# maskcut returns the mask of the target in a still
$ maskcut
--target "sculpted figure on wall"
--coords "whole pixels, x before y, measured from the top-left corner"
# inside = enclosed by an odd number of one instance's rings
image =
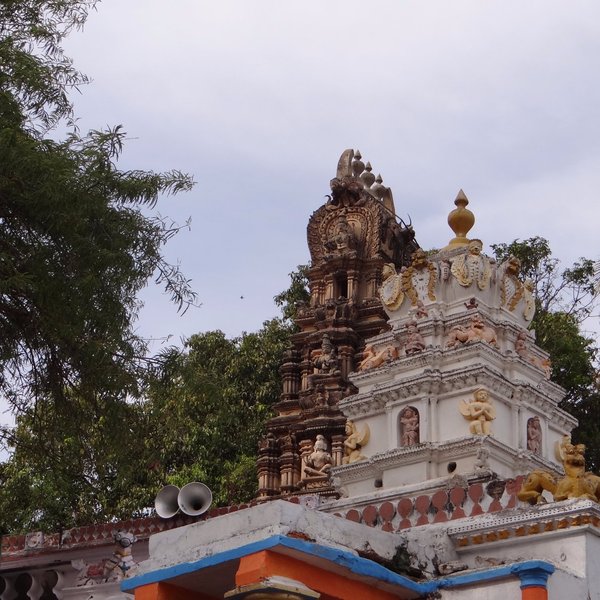
[[[406,326],[407,339],[405,346],[405,351],[408,356],[423,351],[425,348],[425,342],[423,337],[420,333],[416,321],[410,321]]]
[[[367,344],[363,353],[363,358],[358,367],[358,371],[364,371],[378,367],[387,362],[395,360],[399,357],[398,348],[391,344],[377,350],[373,344]]]
[[[472,435],[491,435],[491,421],[496,418],[496,412],[488,393],[485,389],[481,388],[474,392],[473,397],[469,402],[462,400],[459,405],[459,410],[464,417],[469,421],[469,429]]]
[[[422,249],[418,249],[412,255],[412,260],[411,265],[404,270],[401,275],[402,281],[402,290],[408,298],[412,306],[418,306],[419,301],[423,302],[427,301],[436,302],[435,287],[437,280],[437,269],[436,265],[429,261],[426,254]]]
[[[382,269],[382,276],[383,282],[379,292],[380,298],[382,302],[389,310],[394,311],[400,307],[404,299],[404,293],[402,289],[402,276],[397,274],[393,263],[386,263]]]
[[[510,255],[507,260],[500,265],[499,270],[501,274],[500,288],[501,300],[501,305],[505,307],[512,312],[523,298],[525,287],[518,277],[521,266],[521,262],[517,257]]]
[[[356,250],[357,242],[356,237],[352,229],[345,216],[346,215],[341,215],[338,220],[333,233],[330,239],[326,241],[325,245],[327,249],[338,254],[347,254]]]
[[[446,347],[451,348],[458,346],[460,344],[464,344],[472,342],[483,341],[493,346],[497,347],[497,337],[494,329],[486,325],[477,313],[471,317],[468,328],[462,325],[457,325],[452,328],[447,336]]]
[[[338,360],[336,350],[327,334],[324,334],[322,340],[321,349],[321,353],[314,359],[313,364],[317,373],[324,374],[338,374],[340,373]]]
[[[368,443],[370,435],[370,429],[366,423],[362,434],[352,420],[348,420],[345,427],[345,432],[347,437],[344,442],[344,451],[343,464],[350,464],[367,458],[361,454],[362,448]]]
[[[326,475],[330,469],[333,463],[332,457],[328,451],[328,445],[323,435],[319,434],[316,438],[313,449],[310,455],[306,458],[306,462],[304,470],[305,475],[312,477],[320,477]]]
[[[519,333],[515,342],[515,352],[524,360],[542,370],[546,379],[550,379],[552,372],[552,366],[549,358],[541,358],[533,354],[530,350],[527,341],[528,337],[526,331],[523,330]]]
[[[451,272],[457,281],[461,286],[468,287],[475,283],[480,290],[487,289],[493,274],[492,265],[492,261],[487,257],[481,254],[483,246],[481,240],[473,239],[469,243],[466,252],[454,258],[451,265]]]
[[[106,560],[104,566],[104,579],[106,582],[115,581],[120,581],[133,574],[138,565],[134,560],[132,554],[132,546],[137,540],[136,536],[131,532],[120,531],[114,534],[115,548],[112,557]]]
[[[542,431],[539,417],[536,416],[528,419],[527,424],[527,449],[537,454],[541,455],[542,451]]]
[[[404,409],[400,414],[400,440],[401,446],[411,446],[419,443],[420,439],[420,417],[417,409],[409,406]]]
[[[553,497],[554,501],[559,501],[576,498],[584,498],[598,502],[600,498],[600,477],[585,470],[585,445],[581,444],[573,445],[570,436],[566,435],[558,447],[557,452],[558,458],[562,461],[565,474],[561,479],[554,474],[543,470],[536,470],[531,472],[526,479],[517,495],[520,500],[535,504],[542,503],[546,501],[543,495],[543,491],[548,491]]]

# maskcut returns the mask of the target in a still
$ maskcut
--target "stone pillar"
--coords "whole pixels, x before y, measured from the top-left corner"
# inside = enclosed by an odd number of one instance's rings
[[[279,459],[280,481],[280,489],[282,494],[288,494],[295,491],[298,477],[297,475],[299,460],[298,454],[295,449],[295,441],[290,434],[282,439],[281,446],[282,452]]]
[[[341,435],[333,435],[332,438],[332,444],[331,442],[332,452],[333,466],[338,466],[342,465],[343,461],[344,451],[344,444],[345,436]]]
[[[300,449],[301,464],[300,465],[300,478],[301,480],[305,478],[305,474],[304,470],[307,465],[306,461],[308,457],[311,453],[313,449],[313,441],[309,439],[305,439],[301,440],[299,445]]]
[[[264,498],[275,494],[279,488],[279,476],[278,453],[277,442],[273,434],[269,433],[260,441],[259,448],[259,457],[257,461],[257,467],[259,483],[258,498]]]

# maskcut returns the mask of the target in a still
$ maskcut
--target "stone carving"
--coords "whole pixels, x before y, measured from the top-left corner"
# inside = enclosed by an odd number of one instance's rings
[[[492,268],[492,261],[487,257],[481,254],[483,246],[481,240],[475,239],[471,239],[467,247],[467,251],[453,259],[451,266],[451,272],[459,284],[464,287],[468,287],[475,283],[480,290],[484,290],[488,288],[493,273]]]
[[[406,326],[407,340],[405,346],[405,351],[407,355],[411,355],[423,351],[425,348],[425,342],[423,337],[420,333],[418,329],[416,321],[410,321]]]
[[[391,311],[397,310],[401,305],[404,299],[404,293],[402,289],[402,276],[397,274],[393,263],[388,263],[383,266],[382,272],[383,282],[379,292],[380,298],[383,304]]]
[[[527,424],[527,449],[537,454],[542,454],[542,431],[539,417],[536,416],[528,419]]]
[[[134,560],[132,554],[132,546],[137,540],[136,536],[130,532],[120,531],[114,534],[115,547],[113,556],[106,561],[104,567],[104,577],[106,582],[113,581],[120,581],[126,577],[130,576],[137,569],[137,564]]]
[[[345,431],[347,437],[344,441],[344,451],[343,464],[350,464],[367,458],[361,454],[362,448],[368,443],[370,435],[370,430],[367,424],[361,434],[353,421],[348,420],[346,424]]]
[[[584,498],[598,502],[600,498],[600,477],[590,472],[585,472],[585,445],[581,444],[573,445],[569,436],[565,435],[558,448],[558,454],[563,464],[565,476],[560,479],[552,473],[541,470],[532,471],[526,479],[517,495],[520,500],[535,504],[542,503],[547,500],[543,497],[543,491],[548,491],[553,497],[554,501],[559,501],[576,498]]]
[[[535,314],[535,286],[534,281],[528,278],[524,283],[524,287],[523,291],[524,301],[523,317],[528,321],[532,320]]]
[[[325,242],[325,248],[338,254],[348,254],[356,251],[357,241],[356,237],[345,215],[341,215],[338,220],[333,234],[331,238]]]
[[[527,332],[523,330],[519,333],[515,342],[515,351],[519,357],[543,371],[546,379],[550,379],[552,372],[552,366],[549,358],[541,358],[536,356],[530,352],[527,340],[528,340]]]
[[[436,265],[429,261],[426,254],[422,249],[418,249],[412,255],[412,263],[401,273],[402,285],[402,289],[410,301],[412,306],[418,306],[419,301],[423,302],[426,300],[433,302],[437,300],[434,292],[437,279],[437,269]]]
[[[469,428],[472,435],[491,435],[491,421],[496,418],[496,412],[488,393],[485,389],[480,388],[474,392],[473,397],[469,402],[462,400],[459,405],[459,411],[469,422]]]
[[[452,348],[460,344],[483,341],[497,348],[497,337],[494,329],[486,325],[478,314],[471,316],[469,327],[461,325],[457,325],[452,328],[447,336],[446,345],[447,348]]]
[[[420,418],[418,410],[415,408],[410,406],[405,408],[404,408],[400,414],[400,440],[401,446],[410,446],[418,444],[420,440]]]
[[[480,446],[477,451],[476,458],[474,466],[476,471],[490,470],[489,459],[490,454],[488,449],[484,446]]]
[[[525,287],[518,277],[520,271],[521,261],[516,257],[512,255],[500,266],[501,278],[500,286],[501,300],[501,305],[505,307],[512,313],[523,297]]]
[[[132,546],[137,540],[136,536],[130,532],[118,531],[113,537],[116,545],[111,558],[94,563],[88,563],[82,560],[73,560],[71,564],[78,572],[75,582],[76,587],[89,586],[110,582],[118,582],[133,574],[137,568],[137,564],[134,560],[132,554]]]
[[[330,340],[328,335],[324,333],[322,340],[321,349],[321,353],[314,359],[313,363],[316,373],[327,374],[338,374],[340,373],[338,360],[336,350]]]
[[[327,476],[333,462],[331,455],[328,451],[328,445],[323,435],[319,434],[316,438],[312,452],[307,457],[305,461],[304,474],[309,477],[320,477]]]
[[[364,371],[378,367],[386,362],[390,362],[397,359],[399,356],[399,352],[397,347],[391,344],[386,346],[379,350],[377,350],[373,344],[367,344],[363,353],[363,358],[358,367],[358,371]]]

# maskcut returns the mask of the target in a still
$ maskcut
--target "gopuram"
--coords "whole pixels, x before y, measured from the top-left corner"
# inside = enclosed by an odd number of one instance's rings
[[[391,192],[356,151],[343,152],[327,203],[314,212],[308,224],[310,302],[297,311],[298,330],[281,366],[283,392],[259,445],[257,498],[245,505],[215,508],[199,516],[152,517],[74,529],[47,536],[41,532],[2,538],[0,561],[0,600],[68,598],[94,600],[263,600],[600,600],[600,477],[586,470],[585,447],[570,438],[577,421],[558,407],[565,391],[551,381],[552,367],[548,355],[537,346],[531,324],[536,310],[532,284],[521,276],[519,260],[512,256],[500,263],[484,254],[482,241],[469,235],[476,221],[461,190],[447,219],[451,232],[437,250],[426,252],[417,245],[413,228],[397,218]]]
[[[346,419],[339,409],[339,403],[357,390],[348,378],[358,367],[365,340],[387,329],[387,316],[378,295],[385,264],[399,269],[409,265],[411,255],[418,247],[412,227],[397,219],[391,190],[383,185],[381,176],[374,176],[370,163],[364,164],[359,151],[346,150],[340,158],[328,201],[311,216],[307,230],[311,262],[308,274],[310,289],[310,303],[299,308],[296,320],[299,330],[293,337],[293,348],[288,351],[280,370],[284,387],[276,408],[277,414],[268,424],[266,437],[261,441],[258,462],[259,498],[276,497],[317,491],[322,494],[334,494],[329,477],[330,469],[347,462],[353,450],[346,443]],[[382,347],[372,363],[384,364],[394,359],[395,346],[391,343],[388,348]]]

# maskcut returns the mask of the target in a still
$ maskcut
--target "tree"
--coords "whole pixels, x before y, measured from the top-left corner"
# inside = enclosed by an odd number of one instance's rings
[[[161,194],[191,189],[192,178],[175,170],[167,173],[119,170],[117,163],[125,135],[120,127],[80,136],[74,128],[62,142],[43,137],[50,126],[72,115],[68,89],[85,81],[62,52],[60,42],[69,30],[82,24],[95,1],[58,0],[7,1],[0,5],[0,58],[3,68],[0,78],[0,270],[0,392],[17,412],[40,402],[69,402],[75,388],[77,397],[93,401],[111,395],[121,397],[137,393],[147,346],[132,330],[139,308],[138,293],[152,276],[167,289],[181,310],[196,299],[183,275],[162,257],[162,247],[178,229],[148,214]]]
[[[594,262],[583,257],[571,267],[561,270],[559,261],[552,256],[548,241],[540,237],[534,237],[523,241],[516,240],[509,244],[492,245],[497,259],[504,260],[512,254],[521,260],[521,275],[533,281],[536,298],[536,314],[531,326],[536,334],[536,344],[549,353],[552,363],[552,380],[566,389],[566,394],[560,406],[579,419],[579,425],[574,432],[574,438],[579,442],[586,443],[588,468],[600,470],[600,391],[598,387],[598,350],[595,340],[582,334],[582,324],[591,314],[597,304],[598,297],[595,288]]]
[[[272,415],[271,407],[279,398],[281,382],[278,372],[284,350],[288,346],[291,327],[277,318],[265,323],[260,331],[229,339],[220,331],[194,335],[186,343],[183,351],[174,351],[162,372],[150,386],[148,408],[153,425],[154,437],[154,460],[164,475],[164,481],[181,486],[196,479],[211,487],[216,504],[224,505],[251,500],[255,496],[257,487],[255,464],[257,456],[257,445],[267,419]]]
[[[289,274],[290,280],[290,286],[279,294],[274,297],[275,304],[281,309],[284,320],[288,323],[292,323],[296,316],[299,306],[306,304],[310,301],[310,295],[308,279],[308,271],[311,265],[298,265],[296,269]]]
[[[145,387],[148,372],[158,367],[156,360],[148,359],[145,341],[135,334],[134,325],[140,305],[136,295],[152,277],[165,288],[182,311],[196,298],[180,269],[165,262],[161,249],[179,228],[151,214],[159,196],[191,189],[193,178],[177,171],[158,173],[140,170],[123,171],[117,165],[126,135],[121,127],[79,135],[69,94],[88,80],[62,52],[61,41],[74,28],[81,27],[96,0],[7,0],[0,5],[0,399],[9,403],[18,418],[15,429],[0,428],[0,441],[14,453],[0,468],[0,527],[7,530],[66,526],[128,514],[145,506],[149,488],[158,485],[141,440],[148,436],[150,420],[138,400]],[[65,124],[68,132],[59,140],[57,124]]]

